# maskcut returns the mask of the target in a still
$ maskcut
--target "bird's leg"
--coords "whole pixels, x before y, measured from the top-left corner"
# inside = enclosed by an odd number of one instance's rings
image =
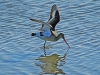
[[[46,52],[44,47],[44,54],[46,57]]]
[[[44,44],[44,50],[45,48],[46,40]]]
[[[46,55],[45,46],[46,42],[45,40],[44,47],[44,53],[46,57]]]

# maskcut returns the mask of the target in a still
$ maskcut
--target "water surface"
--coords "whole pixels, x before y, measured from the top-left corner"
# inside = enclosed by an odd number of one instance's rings
[[[0,3],[0,75],[47,75],[45,74],[52,75],[99,75],[100,73],[100,22],[100,1],[98,0],[71,0],[67,0],[57,1],[51,0],[47,1],[43,0],[38,1],[34,0],[26,0],[28,1],[20,0],[13,0],[15,1],[7,0],[1,0]],[[50,10],[53,4],[57,4],[60,13],[61,19],[59,23],[57,24],[56,29],[58,33],[64,32],[67,41],[71,47],[66,55],[66,52],[68,47],[67,46],[63,41],[62,39],[56,42],[47,42],[45,52],[43,48],[44,41],[38,38],[29,35],[33,32],[38,32],[38,30],[37,30],[41,25],[37,23],[30,21],[29,18],[35,18],[46,22],[48,20],[49,16]]]

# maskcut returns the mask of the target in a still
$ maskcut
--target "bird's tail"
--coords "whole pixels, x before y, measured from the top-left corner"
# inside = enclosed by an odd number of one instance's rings
[[[31,36],[35,36],[36,34],[37,33],[32,33]]]

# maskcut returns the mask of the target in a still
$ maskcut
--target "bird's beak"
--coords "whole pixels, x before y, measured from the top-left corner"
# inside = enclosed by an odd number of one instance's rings
[[[65,42],[68,46],[70,49],[70,47],[65,38],[63,38]]]

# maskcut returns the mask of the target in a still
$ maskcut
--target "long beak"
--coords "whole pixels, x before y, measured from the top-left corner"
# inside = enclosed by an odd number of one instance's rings
[[[69,49],[70,47],[66,40],[64,39],[66,38],[63,38],[65,42],[68,46]]]

